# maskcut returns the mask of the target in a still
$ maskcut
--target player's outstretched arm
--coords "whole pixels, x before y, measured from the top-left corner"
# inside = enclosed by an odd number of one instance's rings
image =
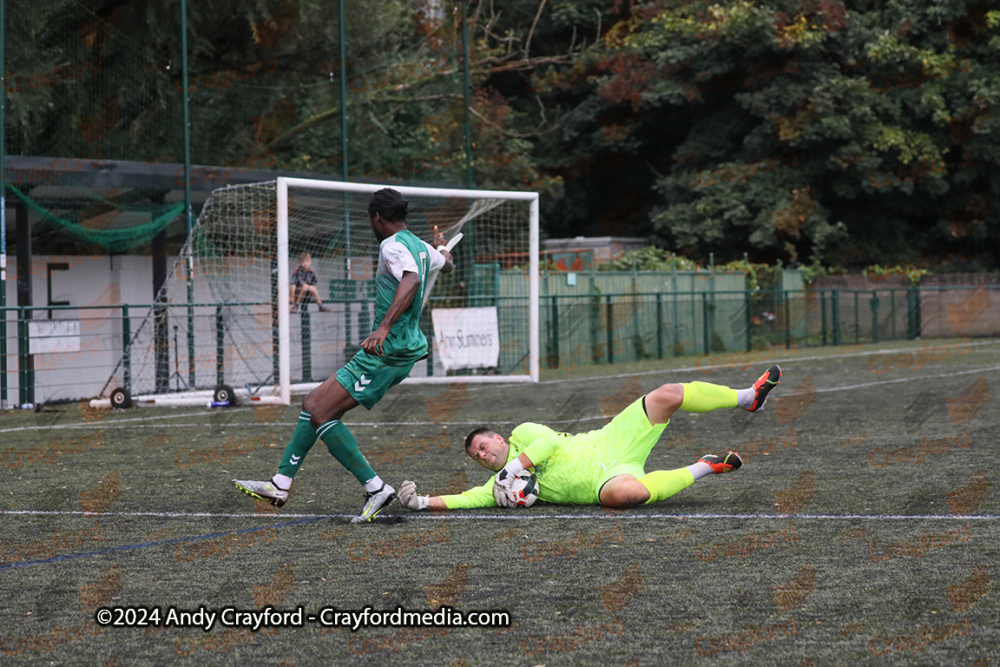
[[[445,264],[440,270],[441,274],[450,273],[454,268],[451,251],[455,243],[449,243],[439,231],[436,224],[433,229],[433,239],[432,247],[438,250],[445,259]]]
[[[444,496],[438,496],[418,495],[415,482],[407,480],[399,487],[398,496],[401,503],[407,508],[415,511],[428,510],[446,510],[488,507],[495,507],[496,503],[492,494],[492,480],[483,486],[473,488],[459,494]]]
[[[403,482],[398,491],[398,497],[402,505],[411,510],[417,511],[429,509],[430,505],[431,497],[427,495],[417,495],[415,482],[408,480]],[[434,497],[434,500],[440,501],[439,497]]]
[[[398,497],[402,505],[411,510],[417,511],[428,510],[445,510],[449,509],[442,498],[440,496],[418,495],[415,482],[407,480],[403,482],[398,492]]]

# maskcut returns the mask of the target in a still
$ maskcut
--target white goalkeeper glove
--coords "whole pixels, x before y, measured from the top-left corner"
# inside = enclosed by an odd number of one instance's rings
[[[499,485],[509,490],[515,478],[526,470],[517,456],[514,459],[509,462],[496,474],[494,482],[495,486]]]
[[[505,487],[495,482],[493,489],[493,496],[498,506],[506,508],[514,508],[517,506],[513,490],[509,487]]]
[[[407,480],[403,482],[398,491],[398,497],[402,505],[411,510],[418,511],[428,509],[430,496],[426,495],[418,495],[416,491],[416,484],[412,481]]]
[[[493,495],[498,505],[505,507],[515,507],[516,500],[511,486],[515,478],[526,470],[518,458],[515,458],[505,465],[496,475],[494,479]]]

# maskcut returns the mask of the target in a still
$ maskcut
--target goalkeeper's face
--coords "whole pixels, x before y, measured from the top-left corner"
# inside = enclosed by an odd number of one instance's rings
[[[509,444],[498,434],[482,434],[475,437],[471,445],[467,450],[468,455],[485,468],[494,472],[498,471],[506,465],[509,452]]]

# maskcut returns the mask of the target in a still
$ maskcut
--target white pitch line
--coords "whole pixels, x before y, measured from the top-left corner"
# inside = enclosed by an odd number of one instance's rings
[[[135,427],[134,422],[142,422],[169,419],[182,417],[201,416],[207,414],[203,411],[168,415],[147,416],[141,417],[117,419],[107,423],[101,422],[79,422],[75,424],[64,424],[38,425],[12,428],[0,429],[0,433],[15,432],[30,430],[50,430],[66,428],[88,428],[107,427],[113,424],[130,424],[131,429]],[[211,424],[198,424],[203,427],[211,426]]]
[[[842,352],[833,354],[798,357],[782,355],[795,353],[795,351],[786,351],[779,346],[774,346],[779,349],[777,354],[760,358],[751,358],[756,351],[726,353],[718,356],[725,357],[736,355],[748,355],[745,361],[735,361],[711,365],[615,374],[552,380],[542,380],[537,384],[551,384],[582,381],[601,381],[607,379],[652,375],[666,375],[689,372],[697,372],[707,374],[723,370],[738,370],[742,367],[751,364],[777,363],[781,365],[807,361],[817,361],[884,354],[903,353],[921,349],[922,347],[884,349],[872,349],[856,352]],[[936,346],[942,349],[948,349],[962,346],[977,347],[997,345],[996,341],[953,343]],[[487,387],[482,385],[470,384],[470,390],[476,390]],[[845,343],[841,347],[857,345],[854,343]],[[861,345],[870,345],[868,342]],[[708,359],[713,357],[709,354]]]
[[[433,512],[429,514],[386,515],[381,518],[393,518],[402,517],[408,520],[517,520],[591,520],[714,519],[817,520],[950,520],[956,521],[983,520],[991,521],[1000,519],[1000,515],[917,515],[825,514],[762,514],[758,513],[740,514],[712,513],[690,514],[616,514],[612,513],[590,514],[541,514],[499,515],[461,514]],[[96,514],[87,514],[81,511],[5,510],[0,510],[1,515],[52,515],[85,517],[90,519],[108,517],[149,517],[173,519],[204,518],[246,518],[267,520],[304,518],[353,519],[357,514],[323,514],[279,513],[262,515],[241,513],[111,512]]]
[[[816,393],[825,393],[850,390],[882,385],[924,380],[943,377],[950,377],[962,375],[1000,371],[1000,366],[994,366],[961,371],[955,371],[911,378],[902,378],[890,380],[885,380],[833,388],[816,389]]]

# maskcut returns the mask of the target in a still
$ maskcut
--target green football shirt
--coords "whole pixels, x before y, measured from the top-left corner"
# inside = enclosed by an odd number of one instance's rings
[[[386,363],[399,364],[417,360],[426,355],[428,346],[426,338],[420,329],[419,322],[428,277],[431,271],[442,268],[445,263],[444,256],[439,252],[407,230],[403,230],[385,239],[380,245],[379,260],[376,275],[376,311],[373,330],[379,326],[392,302],[404,272],[415,272],[420,280],[420,287],[410,306],[396,320],[382,346]]]

